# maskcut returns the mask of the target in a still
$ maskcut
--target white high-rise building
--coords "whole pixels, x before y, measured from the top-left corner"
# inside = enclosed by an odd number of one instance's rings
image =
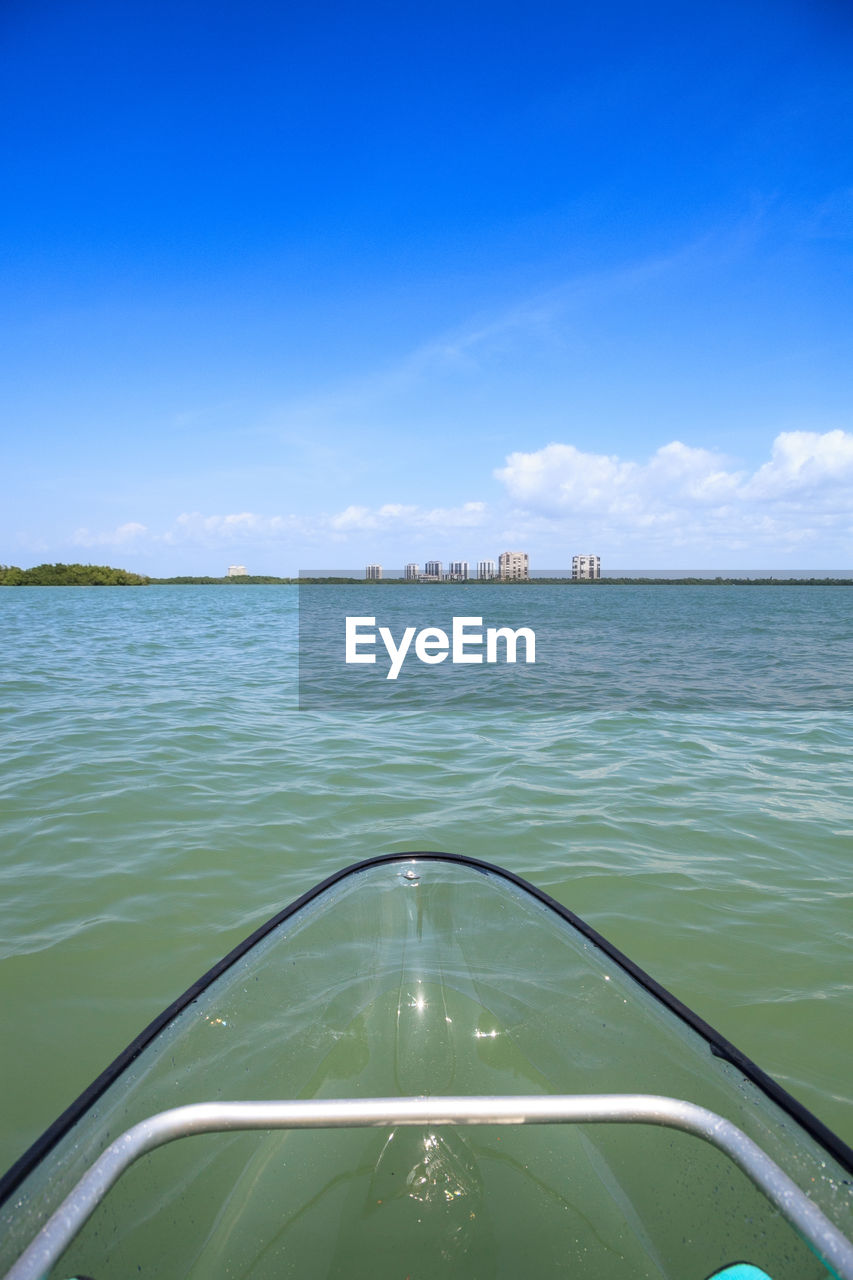
[[[440,580],[442,575],[442,562],[438,561],[426,561],[424,571],[424,577],[431,579]]]
[[[494,579],[497,574],[496,564],[494,560],[481,560],[478,564],[478,579],[485,580]]]
[[[365,578],[368,580],[381,580],[382,576],[382,566],[379,564],[370,564],[366,566],[365,573]]]
[[[599,555],[573,555],[572,562],[572,580],[586,580],[601,579],[600,559]]]
[[[456,562],[451,562],[449,566],[448,575],[451,580],[467,581],[469,577],[469,563],[464,561],[458,561]]]
[[[236,577],[247,576],[247,570],[245,566],[241,565],[229,565],[227,571],[227,577]]]
[[[420,575],[420,569],[418,563],[410,563],[405,566],[405,579],[408,581],[416,581]]]
[[[507,580],[526,580],[529,576],[529,558],[528,553],[507,551],[499,555],[499,578]]]

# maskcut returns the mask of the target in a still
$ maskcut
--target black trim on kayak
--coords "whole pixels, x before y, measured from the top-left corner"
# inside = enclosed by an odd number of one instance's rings
[[[545,892],[510,871],[475,858],[436,851],[416,851],[375,856],[341,869],[299,897],[252,933],[195,982],[136,1037],[0,1179],[1,1206],[49,1152],[172,1020],[243,956],[290,917],[344,879],[372,867],[421,859],[458,864],[486,874],[497,876],[522,889],[564,919],[705,1040],[713,1055],[728,1061],[792,1118],[848,1171],[853,1175],[853,1150],[749,1058],[576,914]]]

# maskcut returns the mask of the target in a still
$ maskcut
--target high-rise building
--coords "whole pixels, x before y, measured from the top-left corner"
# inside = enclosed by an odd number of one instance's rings
[[[227,577],[236,577],[247,576],[247,570],[245,566],[241,565],[229,565],[227,571]]]
[[[405,579],[408,581],[416,581],[420,575],[420,569],[418,563],[410,563],[405,566]]]
[[[448,575],[451,580],[467,581],[469,577],[469,563],[461,560],[456,562],[451,562],[449,566]]]
[[[572,562],[572,580],[587,580],[600,579],[601,575],[600,564],[600,557],[596,555],[573,555]]]
[[[485,580],[494,579],[497,573],[495,560],[481,560],[478,564],[478,579]]]
[[[366,566],[365,573],[365,578],[368,580],[381,580],[382,576],[382,566],[379,564],[370,564]]]
[[[499,555],[499,578],[509,580],[526,580],[529,576],[529,558],[528,553],[518,552],[504,552]]]
[[[433,579],[440,580],[442,573],[442,562],[438,561],[426,561],[423,576],[429,579]]]

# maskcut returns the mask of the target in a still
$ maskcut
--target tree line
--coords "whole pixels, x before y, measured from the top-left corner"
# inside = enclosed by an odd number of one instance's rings
[[[55,563],[57,564],[42,564],[26,570],[13,566],[0,565],[0,586],[131,586],[148,585],[150,578],[111,566]]]

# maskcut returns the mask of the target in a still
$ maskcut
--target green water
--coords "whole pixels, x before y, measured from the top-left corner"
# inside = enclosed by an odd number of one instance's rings
[[[853,1140],[850,841],[851,822],[850,591],[828,588],[611,588],[606,594],[535,588],[558,633],[564,611],[586,596],[599,666],[617,681],[610,697],[550,698],[546,688],[508,704],[499,687],[479,689],[476,704],[445,696],[402,711],[385,701],[297,710],[296,588],[154,587],[145,589],[10,589],[0,592],[1,922],[3,1019],[1,1164],[8,1165],[144,1024],[227,949],[285,902],[346,863],[377,853],[419,848],[445,849],[497,861],[545,888],[588,920],[767,1069],[846,1140]],[[694,699],[676,695],[712,661],[701,637],[725,623],[727,669],[738,668],[742,697]],[[627,631],[650,636],[642,655],[649,670],[666,663],[674,691],[644,698],[617,686]],[[807,678],[804,697],[790,696],[795,663]],[[751,697],[749,671],[761,682],[761,697]],[[672,652],[674,629],[691,644]],[[785,697],[767,697],[777,675]]]

